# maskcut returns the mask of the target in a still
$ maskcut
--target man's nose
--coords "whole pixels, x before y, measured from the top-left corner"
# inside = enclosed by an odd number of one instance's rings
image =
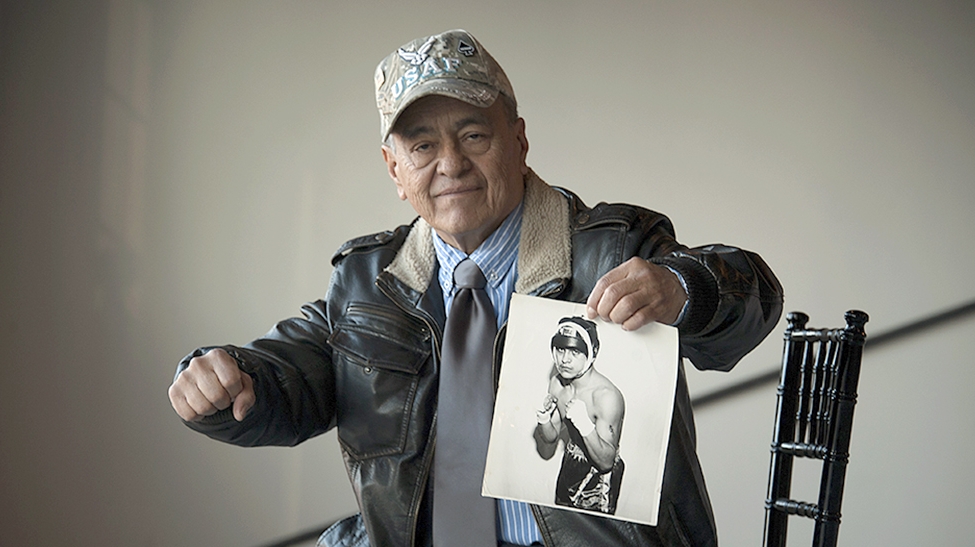
[[[441,174],[451,178],[457,178],[470,168],[470,161],[464,153],[459,143],[453,140],[449,140],[442,148],[441,156],[439,159],[438,169]]]

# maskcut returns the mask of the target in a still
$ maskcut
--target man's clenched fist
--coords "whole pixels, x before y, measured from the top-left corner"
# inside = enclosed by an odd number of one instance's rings
[[[214,349],[201,356],[193,358],[186,369],[179,374],[169,390],[169,396],[172,406],[180,417],[187,421],[195,421],[232,406],[234,418],[238,421],[242,421],[256,400],[252,378],[238,367],[236,360],[222,349]]]
[[[566,418],[573,424],[583,437],[587,436],[596,428],[589,415],[586,403],[580,399],[571,399],[566,406]]]

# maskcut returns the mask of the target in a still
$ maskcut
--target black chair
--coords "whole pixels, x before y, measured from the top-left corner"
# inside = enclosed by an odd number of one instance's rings
[[[800,312],[789,313],[785,340],[771,457],[764,540],[764,547],[785,547],[788,518],[793,515],[814,519],[813,547],[834,547],[837,543],[841,514],[841,508],[863,346],[865,341],[864,325],[869,320],[866,312],[846,311],[846,329],[812,329],[805,327],[809,316]],[[817,504],[790,499],[793,478],[793,464],[796,457],[822,459],[822,472]]]

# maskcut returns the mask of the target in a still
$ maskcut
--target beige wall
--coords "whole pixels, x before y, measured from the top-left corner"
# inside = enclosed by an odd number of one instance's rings
[[[787,309],[804,309],[816,325],[839,325],[846,308],[861,308],[872,315],[867,332],[878,332],[975,297],[970,279],[975,263],[975,13],[969,2],[782,2],[747,0],[728,2],[256,2],[4,2],[0,3],[0,445],[0,545],[256,545],[349,513],[355,507],[332,433],[298,448],[241,449],[206,440],[181,426],[165,393],[178,358],[200,344],[246,342],[326,291],[331,251],[346,239],[409,221],[414,213],[397,199],[379,156],[371,72],[381,57],[413,37],[461,26],[473,32],[504,66],[517,91],[531,144],[529,162],[545,180],[572,188],[588,200],[636,202],[671,215],[683,243],[725,242],[760,251],[786,285]],[[840,540],[847,545],[962,545],[975,535],[975,525],[965,514],[974,485],[975,405],[971,396],[974,321],[968,319],[932,335],[868,353],[864,366]],[[698,412],[699,443],[723,546],[760,545],[774,394],[772,388]],[[688,371],[693,392],[701,393],[776,366],[781,328],[729,375]]]

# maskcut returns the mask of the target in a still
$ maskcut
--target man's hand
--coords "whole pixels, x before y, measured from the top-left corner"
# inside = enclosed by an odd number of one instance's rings
[[[541,424],[549,423],[556,408],[557,404],[557,398],[550,394],[547,394],[543,402],[542,408],[536,411],[537,419],[538,423]]]
[[[621,325],[625,331],[635,330],[651,322],[656,321],[669,325],[675,323],[687,299],[687,295],[675,273],[665,267],[656,265],[638,257],[634,257],[605,274],[596,284],[587,301],[587,314],[591,320],[597,316]]]
[[[580,399],[571,399],[566,406],[566,418],[573,424],[583,437],[588,436],[596,428],[590,417],[586,403]]]
[[[252,378],[238,367],[236,360],[222,349],[214,349],[201,356],[193,358],[186,369],[181,372],[169,389],[169,396],[172,406],[180,417],[187,421],[196,421],[233,405],[233,416],[238,421],[242,421],[256,401]]]

